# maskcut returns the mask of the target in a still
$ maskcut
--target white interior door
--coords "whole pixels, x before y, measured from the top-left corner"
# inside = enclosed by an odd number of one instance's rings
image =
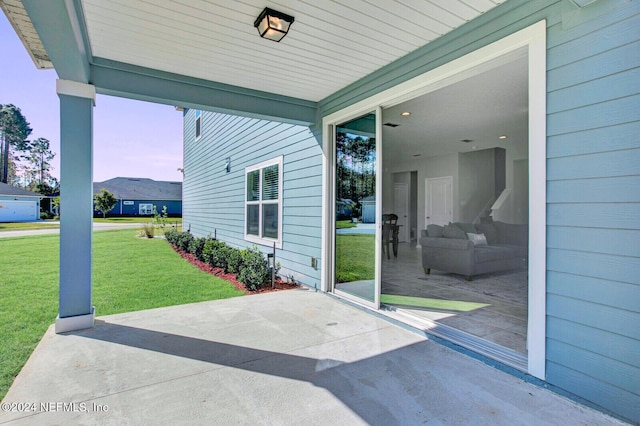
[[[397,224],[400,225],[399,236],[399,242],[405,242],[409,240],[409,220],[408,216],[409,212],[409,185],[406,183],[394,183],[394,208],[393,213],[399,216]]]
[[[453,220],[452,209],[453,205],[452,200],[452,194],[453,178],[450,176],[446,177],[430,178],[425,179],[425,226],[431,224],[446,225]]]

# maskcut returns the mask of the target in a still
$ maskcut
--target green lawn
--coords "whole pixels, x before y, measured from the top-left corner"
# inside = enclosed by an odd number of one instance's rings
[[[59,228],[59,222],[51,220],[42,220],[44,221],[30,222],[0,223],[0,232],[5,231],[29,230],[46,229],[55,229]],[[138,223],[142,224],[151,222],[154,219],[150,216],[144,217],[121,217],[99,218],[94,218],[93,221],[99,223],[112,223],[116,224],[129,223]],[[181,226],[182,222],[182,218],[167,218],[167,226]]]
[[[357,223],[354,223],[350,220],[339,220],[337,221],[336,222],[336,229],[354,228],[355,227],[357,226]]]
[[[159,307],[240,296],[244,294],[226,281],[202,272],[185,261],[162,239],[136,238],[136,229],[127,230],[96,232],[93,236],[93,303],[99,316]],[[17,375],[46,330],[55,321],[58,307],[59,265],[59,235],[44,235],[18,238],[0,238],[2,257],[0,264],[0,368],[0,398],[4,397],[13,379]]]
[[[92,220],[95,222],[104,223],[147,223],[153,220],[153,216],[145,216],[141,217],[108,217],[106,218],[96,217]],[[175,218],[167,218],[167,225],[179,224],[183,223],[182,222],[182,218],[177,217]]]
[[[0,232],[5,231],[32,230],[37,229],[55,229],[59,228],[59,222],[55,221],[40,221],[36,222],[22,222],[4,223],[0,223]]]
[[[369,234],[338,234],[336,237],[336,278],[337,282],[348,282],[373,279],[375,278],[375,235]]]

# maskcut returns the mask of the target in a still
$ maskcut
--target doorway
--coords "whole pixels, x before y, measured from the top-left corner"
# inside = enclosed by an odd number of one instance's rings
[[[453,209],[452,198],[453,178],[451,175],[445,177],[429,178],[425,179],[425,223],[427,226],[431,224],[442,225],[446,225],[453,220]]]
[[[334,206],[335,222],[333,239],[334,255],[333,288],[336,293],[357,302],[378,309],[380,297],[380,262],[378,258],[380,236],[378,231],[380,206],[378,171],[378,139],[377,112],[374,111],[338,124],[333,135],[334,145],[332,152],[335,163],[333,181],[335,197]]]
[[[447,299],[417,296],[424,308],[440,314],[440,318],[421,320],[402,306],[407,299],[390,300],[383,286],[386,273],[393,270],[383,264],[374,281],[381,280],[382,313],[433,333],[448,329],[451,333],[441,333],[448,339],[542,378],[545,374],[545,311],[546,285],[545,281],[546,173],[545,103],[546,97],[546,23],[539,22],[512,35],[345,109],[324,117],[322,126],[329,131],[323,141],[330,171],[335,167],[332,149],[332,127],[361,112],[378,107],[386,127],[377,133],[378,166],[383,161],[385,174],[417,169],[419,186],[422,181],[425,187],[418,191],[418,212],[426,212],[426,178],[452,176],[451,218],[474,226],[474,230],[462,230],[463,234],[476,234],[476,225],[485,223],[495,210],[504,217],[514,218],[513,191],[525,168],[518,161],[527,159],[528,187],[537,189],[528,193],[528,206],[516,206],[522,213],[527,208],[526,223],[506,223],[526,229],[528,235],[523,247],[528,252],[521,265],[525,282],[526,305],[524,313],[517,313],[525,319],[524,351],[512,360],[508,359],[513,350],[493,350],[506,347],[478,337],[468,327],[464,332],[461,325],[447,326],[440,323],[441,318],[464,317],[445,311],[481,312],[482,305],[492,305],[492,301],[459,300],[451,292]],[[474,93],[482,84],[473,79],[480,75],[511,76],[508,67],[514,65],[525,70],[524,86],[518,86],[525,97],[524,106],[517,108],[509,107],[492,92]],[[446,94],[423,111],[422,121],[427,127],[419,127],[415,138],[390,138],[388,131],[411,129],[407,117],[421,118],[410,110],[422,96]],[[426,275],[421,269],[421,250],[407,246],[412,249],[406,258],[390,259],[403,272],[412,274],[417,288]],[[527,144],[511,150],[507,147],[503,167],[488,166],[489,162],[501,157],[496,140],[503,141],[502,133],[525,135],[509,138],[509,142],[523,142]],[[525,119],[504,131],[487,115],[506,107],[504,116],[516,114]],[[323,288],[338,294],[330,268],[323,276]],[[392,280],[397,287],[406,287],[407,275],[398,274]],[[426,214],[419,214],[417,225],[420,233],[427,229]],[[426,134],[437,127],[437,115],[442,116],[443,134]],[[486,125],[486,130],[472,135],[465,134],[474,125]],[[333,171],[324,177],[327,185],[334,185],[335,175]],[[512,92],[504,85],[496,90],[509,98]],[[376,200],[384,200],[385,188],[376,190]],[[459,83],[463,90],[457,94],[446,91]],[[325,253],[330,265],[334,258],[329,244]],[[500,182],[513,182],[514,187],[499,189]],[[378,181],[393,182],[379,171]],[[327,238],[333,239],[333,225],[326,229]],[[376,250],[380,247],[378,222],[376,228]],[[459,283],[447,287],[457,292]],[[463,110],[470,104],[476,105],[473,110]],[[378,201],[375,209],[386,209]],[[491,313],[486,313],[485,318],[491,321]],[[470,281],[479,285],[479,279]]]

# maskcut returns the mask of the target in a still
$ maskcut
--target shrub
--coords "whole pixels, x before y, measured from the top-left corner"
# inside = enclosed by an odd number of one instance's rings
[[[226,259],[224,255],[224,247],[226,247],[225,243],[221,241],[213,239],[208,239],[204,245],[203,251],[203,255],[204,261],[213,267],[218,267],[226,269]]]
[[[41,211],[40,214],[40,219],[42,220],[51,219],[54,217],[54,213],[46,211]]]
[[[175,229],[168,229],[164,234],[166,239],[171,245],[176,246],[177,241],[178,237],[181,232],[180,232]]]
[[[242,251],[243,268],[240,270],[239,279],[245,286],[248,290],[253,291],[257,290],[268,282],[270,275],[267,260],[261,251],[255,245]]]
[[[226,247],[226,259],[227,267],[226,272],[232,273],[237,275],[243,267],[243,262],[242,251],[238,249],[231,247]]]
[[[205,261],[204,256],[203,250],[206,243],[211,238],[200,237],[202,238],[194,238],[191,242],[189,246],[189,252],[195,256],[199,261]]]
[[[188,232],[180,232],[175,245],[180,250],[184,252],[187,252],[189,248],[190,242],[194,239],[193,235]]]

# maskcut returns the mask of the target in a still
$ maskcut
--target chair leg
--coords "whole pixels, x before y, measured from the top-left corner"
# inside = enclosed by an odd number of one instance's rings
[[[429,275],[430,273],[430,268],[423,268],[425,273],[425,274]]]

